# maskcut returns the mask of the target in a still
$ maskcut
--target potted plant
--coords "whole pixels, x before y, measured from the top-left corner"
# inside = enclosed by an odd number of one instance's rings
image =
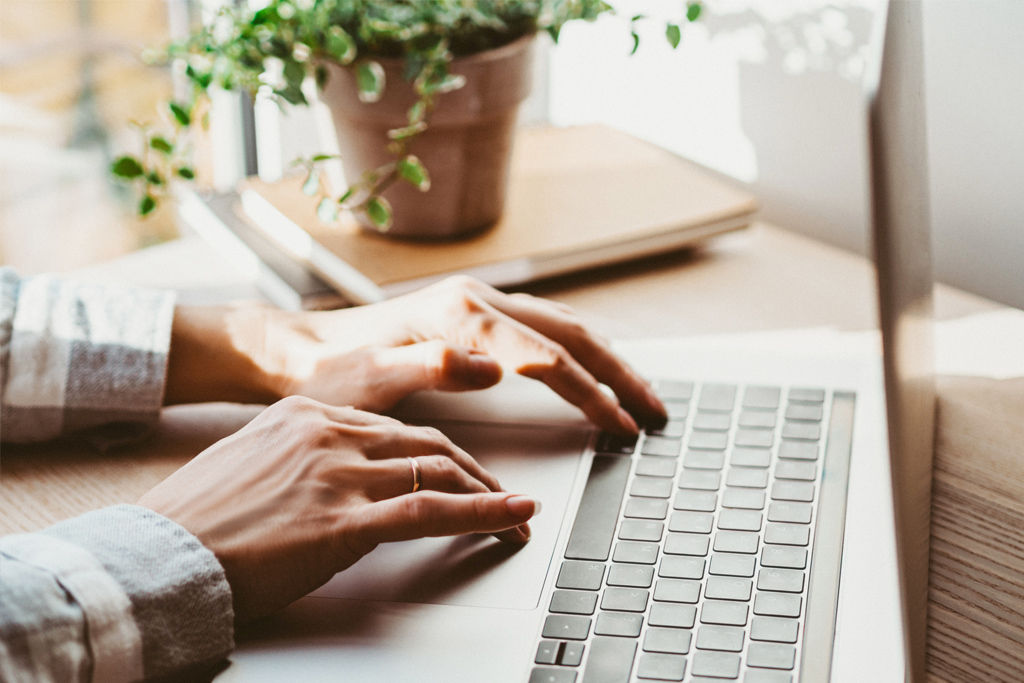
[[[329,196],[320,180],[320,165],[332,157],[319,155],[297,161],[308,173],[302,191],[319,196],[318,215],[327,222],[336,220],[339,210],[350,210],[368,227],[399,237],[452,239],[491,225],[502,214],[516,111],[530,90],[530,59],[534,35],[547,32],[556,42],[564,24],[578,20],[590,21],[614,9],[602,0],[485,0],[476,2],[445,0],[272,0],[262,9],[224,8],[214,21],[161,52],[159,59],[180,65],[192,88],[189,100],[168,102],[167,111],[175,129],[171,136],[144,128],[144,154],[117,158],[110,168],[116,177],[139,185],[139,213],[151,212],[172,176],[190,180],[195,176],[186,151],[189,129],[204,122],[203,103],[211,88],[264,92],[291,104],[308,104],[302,84],[311,76],[334,116],[348,188],[340,196]],[[666,23],[665,36],[674,49],[681,41],[681,23],[699,18],[701,4],[679,2],[679,20]],[[638,14],[630,19],[634,52],[640,41],[635,26],[646,18]]]

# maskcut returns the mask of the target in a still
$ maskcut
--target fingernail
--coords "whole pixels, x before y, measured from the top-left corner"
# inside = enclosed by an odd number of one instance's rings
[[[515,495],[506,499],[506,505],[509,512],[516,516],[533,516],[540,512],[541,506],[540,502],[527,496],[519,495]]]
[[[635,421],[623,408],[619,407],[617,410],[617,416],[621,426],[627,431],[632,434],[638,433],[639,429]]]

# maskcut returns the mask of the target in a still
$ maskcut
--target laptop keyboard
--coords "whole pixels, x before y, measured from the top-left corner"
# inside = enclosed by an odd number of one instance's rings
[[[593,463],[555,583],[529,683],[616,683],[632,681],[742,680],[751,683],[786,683],[797,675],[825,429],[829,423],[827,392],[821,389],[731,385],[662,381],[656,387],[669,411],[669,422],[634,439],[599,433]]]

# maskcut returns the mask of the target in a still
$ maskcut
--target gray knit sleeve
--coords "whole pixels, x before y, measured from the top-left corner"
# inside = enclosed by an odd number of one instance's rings
[[[78,283],[46,275],[20,279],[10,268],[0,268],[0,420],[4,426],[0,438],[9,442],[42,441],[73,432],[91,430],[96,438],[107,442],[129,440],[145,434],[158,415],[162,403],[174,306],[173,293],[123,287]]]
[[[0,680],[126,681],[165,676],[222,660],[233,647],[233,614],[231,593],[223,569],[211,552],[181,526],[143,507],[122,505],[85,514],[37,533],[0,537],[0,656]]]

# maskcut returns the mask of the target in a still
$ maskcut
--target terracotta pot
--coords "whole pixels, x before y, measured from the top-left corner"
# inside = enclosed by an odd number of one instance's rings
[[[511,150],[518,107],[531,88],[533,40],[532,35],[501,47],[454,60],[449,72],[466,77],[464,87],[437,97],[436,106],[428,120],[429,128],[414,139],[408,150],[420,158],[430,173],[432,187],[425,193],[402,181],[397,181],[383,193],[394,209],[394,223],[386,235],[414,239],[454,239],[491,226],[502,214],[508,181]],[[353,70],[330,63],[330,78],[321,96],[332,112],[346,176],[350,181],[358,179],[363,171],[395,160],[388,150],[387,130],[407,125],[407,111],[417,99],[411,85],[402,76],[404,65],[401,59],[380,59],[386,78],[383,98],[371,104],[359,101]]]

